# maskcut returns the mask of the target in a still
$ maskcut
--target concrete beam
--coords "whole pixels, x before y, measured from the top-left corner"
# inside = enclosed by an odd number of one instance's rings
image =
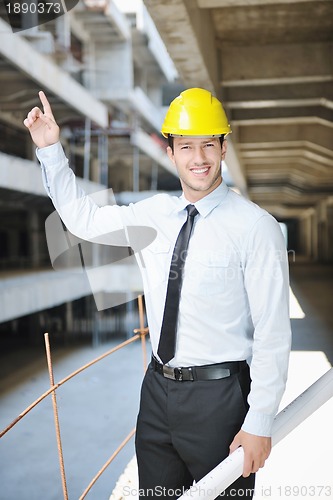
[[[215,93],[218,89],[218,74],[216,49],[214,37],[214,28],[209,11],[202,12],[198,7],[196,3],[191,0],[170,0],[167,2],[160,0],[144,0],[146,7],[154,22],[183,81],[186,86],[198,86],[206,88]]]
[[[0,54],[4,57],[17,68],[28,76],[29,80],[35,80],[41,88],[53,93],[65,102],[71,108],[73,108],[83,115],[89,118],[101,127],[108,127],[108,110],[106,106],[94,98],[89,92],[55,64],[51,60],[32,48],[30,44],[17,34],[13,34],[8,24],[0,18]],[[36,101],[38,100],[38,96],[36,96]]]
[[[23,272],[14,277],[9,274],[6,278],[0,279],[0,323],[22,316],[30,314],[62,304],[92,294],[92,290],[86,275],[81,268],[57,271]],[[107,266],[103,266],[94,269],[103,273],[110,277],[107,281],[107,286],[96,287],[96,283],[104,284],[102,280],[94,282],[94,293],[100,292],[115,293],[142,292],[142,283],[139,272],[134,272],[138,268],[133,265],[133,271],[129,270],[128,265],[114,264]]]
[[[40,196],[47,196],[43,185],[41,171],[36,162],[22,159],[0,152],[0,188],[8,189],[14,191],[22,192]],[[95,193],[101,191],[105,191],[105,186],[100,184],[78,178],[78,185],[88,194]]]
[[[333,178],[331,174],[332,165],[325,167],[320,162],[316,163],[311,161],[307,158],[297,157],[291,155],[287,152],[282,151],[280,156],[277,156],[275,159],[271,158],[263,158],[260,156],[245,160],[244,163],[246,168],[247,176],[260,176],[268,185],[273,179],[280,178],[285,179],[290,175],[301,175],[300,183],[302,184],[306,183],[320,185],[329,185],[333,186]]]
[[[247,177],[250,186],[254,184],[264,184],[269,186],[278,182],[286,185],[291,184],[301,190],[304,189],[308,190],[321,188],[324,191],[333,189],[333,179],[329,172],[323,175],[320,168],[317,169],[309,162],[287,157],[278,159],[273,163],[266,163],[263,161],[251,161],[246,164]]]
[[[0,187],[3,188],[15,191],[23,192],[40,196],[46,196],[46,193],[42,183],[41,171],[34,162],[22,159],[12,156],[0,152]]]
[[[98,24],[102,23],[107,28],[110,35],[111,35],[119,41],[129,40],[131,36],[131,31],[125,15],[120,11],[112,0],[90,0],[84,3],[80,3],[69,13],[74,17],[85,24],[93,25],[94,23]],[[91,39],[99,36],[98,29],[94,30],[90,30]]]
[[[158,132],[160,132],[164,116],[164,110],[153,103],[145,92],[139,87],[131,88],[125,87],[125,84],[121,87],[119,82],[118,86],[113,86],[111,81],[106,89],[106,85],[102,90],[97,89],[96,92],[100,99],[110,103],[116,107],[122,109],[127,114],[131,114],[133,118],[133,112],[136,113],[145,120]]]
[[[4,112],[0,110],[0,119],[2,122],[23,130],[24,128],[22,117],[18,118],[17,115],[12,112]]]
[[[0,322],[4,322],[22,316],[34,313],[38,311],[59,305],[67,301],[75,300],[90,294],[91,292],[88,281],[83,274],[75,274],[68,272],[56,272],[52,270],[47,272],[23,273],[15,277],[8,277],[0,280]]]
[[[280,103],[281,101],[290,102],[292,99],[296,105],[300,101],[307,100],[311,105],[311,100],[318,99],[327,99],[333,102],[333,77],[331,81],[314,83],[304,83],[282,84],[262,85],[258,86],[254,85],[244,86],[227,86],[229,87],[224,86],[224,92],[228,99],[228,103],[236,102],[261,102],[259,101],[267,102]],[[321,105],[318,100],[317,104]]]
[[[322,200],[323,197],[321,193],[318,193],[310,191],[308,193],[304,193],[304,190],[293,187],[287,186],[259,186],[249,187],[249,192],[252,200],[254,195],[258,201],[259,197],[261,200],[265,200],[268,202],[275,202],[290,203],[301,206],[312,205]]]
[[[142,130],[138,129],[131,134],[131,142],[134,146],[138,147],[141,151],[147,155],[169,172],[176,176],[177,176],[177,171],[165,152],[162,149],[149,135]]]
[[[313,82],[314,75],[318,78],[332,78],[333,70],[333,60],[332,55],[333,47],[333,43],[312,43],[299,44],[295,43],[285,44],[282,51],[281,44],[253,45],[243,46],[235,45],[227,46],[221,43],[221,70],[223,77],[221,84],[224,85],[231,81],[257,81],[262,79],[277,83],[279,78],[298,79],[310,78]]]
[[[227,143],[228,141],[228,146],[226,158],[226,162],[228,166],[228,169],[236,187],[240,190],[241,194],[246,197],[248,196],[247,189],[247,183],[246,178],[243,171],[239,157],[238,151],[235,149],[234,145],[230,136],[228,136]]]
[[[173,62],[151,17],[142,1],[135,1],[113,0],[121,11],[131,16],[135,16],[136,20],[135,27],[132,28],[132,40],[134,52],[141,44],[142,54],[147,55],[148,51],[153,59],[153,64],[158,66],[168,81],[174,81],[178,75]],[[139,66],[146,68],[145,62],[142,60],[138,62]],[[139,38],[139,43],[136,42]]]
[[[256,124],[256,120],[273,119],[279,120],[284,119],[299,120],[304,118],[306,119],[314,117],[319,121],[326,122],[333,125],[333,110],[322,106],[306,106],[290,107],[286,106],[280,107],[266,107],[250,108],[234,109],[230,117],[231,123],[243,120],[248,121],[253,119]]]
[[[279,76],[272,78],[262,78],[242,79],[228,80],[224,79],[220,83],[221,86],[226,87],[260,87],[264,86],[285,85],[290,85],[307,84],[333,82],[333,76],[328,74],[324,75],[294,76]]]
[[[133,108],[149,123],[160,133],[163,121],[163,114],[161,109],[154,105],[145,92],[139,87],[135,87],[129,94],[129,100]]]
[[[112,0],[108,0],[105,10],[105,15],[110,21],[112,25],[116,28],[118,36],[123,40],[129,40],[131,37],[131,32],[130,27],[125,15],[121,12],[119,10],[116,6]]]
[[[273,156],[279,152],[277,151],[292,151],[297,150],[300,155],[302,151],[304,156],[315,155],[317,159],[321,158],[326,164],[332,165],[331,161],[333,161],[333,152],[331,149],[319,145],[307,140],[291,140],[289,141],[278,141],[264,142],[244,143],[238,144],[238,148],[242,157],[250,157],[253,155],[266,155]]]
[[[333,101],[325,98],[304,98],[300,99],[279,99],[263,100],[261,99],[249,101],[228,101],[228,109],[242,109],[249,110],[247,109],[278,108],[294,108],[306,106],[308,107],[317,106],[315,107],[321,106],[333,110]]]
[[[250,126],[240,126],[237,135],[237,141],[239,146],[243,152],[242,144],[252,144],[255,148],[255,144],[268,143],[274,143],[278,146],[281,143],[286,143],[290,142],[291,146],[294,141],[308,142],[311,143],[312,147],[319,148],[318,151],[322,150],[324,155],[327,150],[332,150],[333,136],[333,128],[324,124],[316,122],[315,119],[305,121],[302,118],[302,121],[270,120],[264,122],[260,121]]]
[[[302,207],[294,207],[282,206],[282,205],[278,203],[276,204],[267,202],[261,205],[261,206],[276,218],[279,220],[283,219],[300,218],[304,212],[304,208]]]
[[[274,127],[280,125],[294,125],[292,124],[304,125],[311,124],[324,126],[333,129],[333,122],[313,116],[298,117],[296,116],[294,117],[269,118],[247,119],[239,119],[232,121],[232,124],[239,126],[247,126],[251,127],[260,126],[264,126],[268,125]]]

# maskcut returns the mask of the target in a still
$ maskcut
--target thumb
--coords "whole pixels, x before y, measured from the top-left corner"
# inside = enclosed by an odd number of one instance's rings
[[[229,448],[230,452],[230,454],[234,452],[235,450],[241,446],[241,443],[239,438],[238,435],[236,435]]]

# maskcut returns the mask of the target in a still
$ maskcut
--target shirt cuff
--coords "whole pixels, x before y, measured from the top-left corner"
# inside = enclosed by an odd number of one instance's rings
[[[36,148],[36,155],[40,162],[47,164],[48,167],[53,166],[66,159],[64,151],[60,141],[44,148]]]
[[[246,417],[242,426],[242,430],[248,433],[259,436],[267,437],[271,437],[272,433],[272,428],[275,416],[270,415],[266,415],[258,412],[252,411],[251,412],[251,408],[246,416]]]

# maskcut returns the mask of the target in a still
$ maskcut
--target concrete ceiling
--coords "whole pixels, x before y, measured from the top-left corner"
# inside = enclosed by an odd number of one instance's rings
[[[209,89],[222,99],[233,129],[232,139],[247,185],[247,191],[250,198],[281,218],[298,217],[306,209],[333,194],[333,0],[144,0],[146,7],[155,22],[186,87],[201,86]]]

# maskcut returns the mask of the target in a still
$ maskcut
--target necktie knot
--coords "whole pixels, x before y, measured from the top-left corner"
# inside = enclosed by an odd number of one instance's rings
[[[186,210],[187,210],[189,217],[194,217],[199,213],[195,206],[191,204],[190,204],[186,206]]]

